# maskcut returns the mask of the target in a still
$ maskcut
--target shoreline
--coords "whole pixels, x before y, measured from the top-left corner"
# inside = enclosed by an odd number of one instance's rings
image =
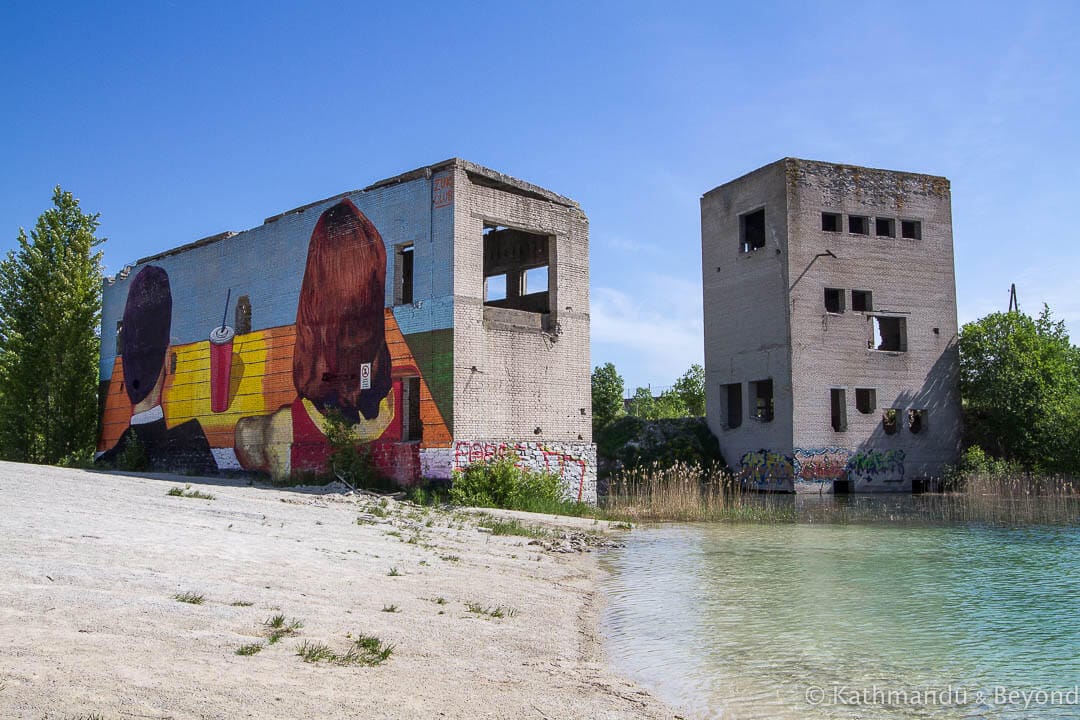
[[[0,463],[0,540],[7,549],[0,561],[0,716],[38,720],[96,714],[104,718],[353,718],[361,715],[380,718],[672,718],[676,714],[642,688],[615,674],[606,662],[598,621],[604,603],[596,555],[530,543],[534,538],[492,534],[477,527],[484,515],[519,518],[524,525],[603,535],[607,522],[502,511],[442,510],[333,492],[333,488],[272,488],[232,479],[103,472]],[[359,634],[375,635],[394,651],[376,668],[305,662],[295,651],[301,642],[321,643],[342,654]],[[266,621],[277,613],[303,624],[295,633],[271,644]],[[188,486],[214,499],[170,496],[168,490]],[[201,605],[177,601],[184,592],[204,596]],[[251,657],[234,654],[244,644],[261,646]],[[607,532],[616,541],[624,531]]]

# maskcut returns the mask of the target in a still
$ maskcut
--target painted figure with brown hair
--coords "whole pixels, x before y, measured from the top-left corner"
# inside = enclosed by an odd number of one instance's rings
[[[347,198],[323,212],[312,233],[298,304],[292,375],[298,398],[272,415],[242,418],[235,427],[235,450],[243,468],[267,471],[279,478],[297,472],[323,472],[329,452],[325,431],[327,411],[336,410],[353,426],[361,441],[390,440],[386,435],[395,417],[390,358],[385,335],[385,292],[386,254],[383,240],[373,223]],[[361,374],[370,370],[370,387],[362,387]]]

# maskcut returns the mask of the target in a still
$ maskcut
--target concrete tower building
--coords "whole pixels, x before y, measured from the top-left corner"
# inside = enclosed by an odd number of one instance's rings
[[[942,177],[785,158],[709,191],[701,199],[707,417],[725,455],[749,487],[778,491],[849,492],[909,492],[957,459],[961,432],[950,183]]]

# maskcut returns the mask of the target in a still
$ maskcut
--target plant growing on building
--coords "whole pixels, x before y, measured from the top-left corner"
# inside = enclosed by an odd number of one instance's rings
[[[1080,473],[1080,355],[1080,349],[1071,344],[1063,322],[1053,320],[1049,307],[1045,307],[1036,319],[1019,312],[993,313],[962,327],[959,337],[961,393],[964,401],[965,421],[969,444],[979,446],[994,458],[1015,462],[1030,471]]]
[[[91,460],[98,425],[97,386],[102,273],[101,252],[96,249],[104,240],[96,237],[100,215],[83,213],[75,196],[57,186],[53,193],[53,206],[40,215],[29,235],[20,228],[16,246],[0,264],[0,453],[5,459],[41,463],[74,463]]]
[[[382,492],[390,492],[398,489],[391,481],[380,473],[376,467],[369,446],[360,442],[357,432],[338,410],[330,410],[325,415],[325,431],[330,450],[328,465],[331,475],[353,487]]]
[[[558,475],[537,472],[527,468],[518,467],[519,458],[513,452],[487,462],[475,463],[460,471],[455,471],[453,484],[450,493],[451,501],[456,504],[475,507],[489,507],[541,512],[553,512],[565,505],[560,495],[560,483]]]

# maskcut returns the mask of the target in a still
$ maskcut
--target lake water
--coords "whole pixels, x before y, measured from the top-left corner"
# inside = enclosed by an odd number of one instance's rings
[[[1080,528],[1072,524],[1013,527],[971,522],[923,527],[912,520],[881,522],[882,512],[873,511],[870,519],[840,525],[817,522],[768,525],[675,525],[636,529],[627,535],[627,547],[604,554],[609,604],[601,621],[609,654],[617,669],[692,717],[750,718],[1080,718]]]

